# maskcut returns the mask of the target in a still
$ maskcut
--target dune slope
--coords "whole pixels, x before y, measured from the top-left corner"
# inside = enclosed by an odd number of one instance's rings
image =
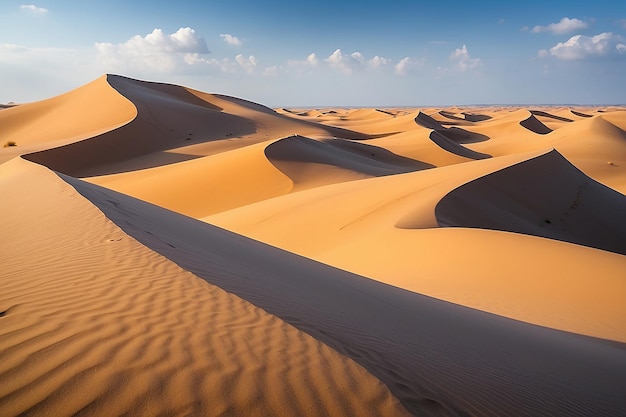
[[[2,126],[2,145],[10,141],[15,142],[16,146],[6,150],[12,152],[0,152],[0,162],[4,162],[18,155],[41,150],[93,137],[105,132],[113,130],[128,123],[136,117],[138,111],[129,100],[109,86],[106,75],[95,80],[70,92],[48,99],[4,109],[0,114],[0,126]]]
[[[408,415],[387,388],[360,366],[320,342],[240,298],[202,280],[133,239],[53,172],[29,162],[15,159],[0,166],[0,192],[13,203],[0,205],[0,225],[5,238],[0,240],[1,281],[0,286],[0,415],[85,415],[94,416],[205,415],[209,416],[326,415]],[[211,271],[221,275],[218,264]]]
[[[573,332],[626,342],[626,316],[623,312],[626,288],[621,272],[626,266],[625,256],[544,238],[480,229],[440,228],[436,216],[436,205],[454,189],[517,164],[524,170],[525,162],[539,156],[534,154],[500,157],[389,177],[374,178],[327,186],[272,199],[207,217],[206,221],[313,259],[402,288],[523,321]],[[562,175],[560,180],[567,183],[568,175]],[[600,205],[593,211],[601,213]],[[485,205],[485,212],[489,213],[490,207]]]
[[[623,107],[481,107],[354,109],[272,109],[248,100],[108,74],[65,95],[0,111],[0,132],[17,146],[0,147],[0,415],[129,415],[536,416],[624,415],[626,368],[626,229],[622,220],[626,205],[626,112]]]
[[[365,135],[341,129],[317,125],[306,121],[296,121],[278,114],[263,106],[238,99],[198,92],[175,85],[140,81],[108,74],[106,80],[114,90],[128,99],[136,109],[136,117],[128,123],[114,130],[57,148],[30,154],[28,159],[73,176],[101,175],[159,165],[152,160],[162,161],[162,152],[177,152],[170,162],[177,162],[191,158],[184,150],[195,144],[197,145],[228,140],[234,148],[269,139],[271,135],[291,133],[295,132],[325,134],[340,134],[344,137],[366,138]],[[231,139],[246,139],[233,144]],[[73,116],[68,113],[64,113],[65,118]],[[152,158],[145,157],[152,154]]]
[[[418,415],[525,415],[528,410],[545,415],[616,414],[626,406],[620,382],[626,373],[624,345],[534,326],[450,304],[359,277],[261,244],[100,187],[64,176],[66,180],[124,230],[147,246],[208,281],[247,300],[306,332],[356,361],[382,380],[409,410]]]
[[[556,151],[546,154],[509,167],[465,184],[449,193],[437,204],[436,215],[440,225],[446,227],[471,227],[515,232],[550,238],[606,250],[626,255],[626,225],[623,221],[623,215],[626,211],[626,197],[586,176],[572,165]]]

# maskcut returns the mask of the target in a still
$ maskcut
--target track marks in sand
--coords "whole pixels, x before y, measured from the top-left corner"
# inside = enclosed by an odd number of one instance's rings
[[[0,242],[0,259],[4,269],[0,283],[0,342],[0,414],[5,415],[254,415],[407,415],[384,385],[351,360],[245,301],[197,278],[129,237],[52,172],[20,159],[1,165],[0,188],[13,204],[0,206],[3,238]]]

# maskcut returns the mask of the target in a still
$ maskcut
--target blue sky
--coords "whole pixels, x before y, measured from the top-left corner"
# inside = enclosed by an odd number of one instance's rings
[[[450,0],[445,2],[397,1],[267,1],[231,0],[162,2],[109,0],[104,2],[50,1],[1,1],[0,6],[0,102],[26,102],[50,97],[77,87],[109,72],[147,80],[180,84],[204,91],[237,96],[271,106],[410,106],[484,104],[622,104],[626,102],[626,2],[602,1],[590,2],[574,1],[474,2]]]

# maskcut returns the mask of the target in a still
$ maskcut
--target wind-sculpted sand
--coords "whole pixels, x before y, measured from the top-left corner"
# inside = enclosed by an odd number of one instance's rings
[[[626,407],[623,384],[626,379],[626,227],[626,108],[514,107],[346,109],[272,109],[245,100],[174,86],[108,75],[62,96],[0,110],[1,139],[18,145],[0,148],[0,264],[0,415],[303,415],[556,416],[621,415]]]
[[[204,281],[133,239],[53,172],[18,158],[1,166],[3,196],[11,201],[0,208],[3,236],[12,236],[11,242],[2,241],[2,280],[0,284],[0,413],[4,415],[259,415],[408,415],[384,385],[351,360],[272,315],[234,295]]]

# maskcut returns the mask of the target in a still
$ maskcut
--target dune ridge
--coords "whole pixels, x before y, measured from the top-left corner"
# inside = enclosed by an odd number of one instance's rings
[[[114,192],[68,177],[63,178],[128,233],[149,247],[210,282],[249,301],[323,341],[338,351],[352,358],[382,380],[410,411],[417,414],[447,414],[524,415],[523,410],[532,409],[544,414],[585,415],[591,413],[618,412],[625,403],[618,382],[624,374],[624,344],[602,342],[594,339],[529,325],[449,304],[391,287],[313,262],[258,243]],[[486,357],[480,353],[496,342],[504,354]],[[463,353],[456,351],[455,346],[465,346]],[[542,380],[541,389],[537,389],[536,379]],[[472,329],[471,335],[461,329]],[[572,398],[585,398],[582,403]]]
[[[105,75],[87,84],[65,94],[37,102],[24,104],[4,109],[0,114],[0,124],[2,128],[2,144],[11,141],[17,145],[0,154],[0,163],[19,155],[55,147],[93,137],[105,132],[113,130],[128,123],[136,117],[137,113],[136,109],[128,99],[111,88]],[[68,115],[82,115],[68,124]]]
[[[294,181],[294,191],[345,181],[370,177],[391,175],[432,168],[435,166],[423,162],[400,156],[381,148],[367,144],[340,139],[331,139],[319,141],[300,136],[292,136],[269,144],[264,151],[268,160],[282,172]]]
[[[626,241],[622,240],[626,233],[626,226],[621,219],[626,211],[626,197],[586,176],[572,165],[555,150],[547,154],[517,164],[467,183],[454,190],[440,200],[435,209],[438,222],[443,227],[472,227],[508,231],[555,239],[619,253],[626,254]]]
[[[626,231],[622,226],[626,187],[626,112],[624,107],[532,106],[345,109],[273,109],[244,99],[108,74],[65,95],[0,111],[0,130],[18,145],[0,149],[0,230],[0,415],[421,415],[431,416],[620,415],[626,407],[622,384],[626,376],[625,251]]]
[[[121,127],[93,137],[59,147],[29,154],[28,159],[73,176],[87,176],[112,174],[111,165],[128,161],[132,162],[117,168],[117,172],[129,170],[134,158],[174,151],[189,145],[244,137],[248,139],[244,144],[256,143],[268,139],[270,133],[300,131],[307,133],[341,134],[347,137],[364,138],[364,135],[338,128],[322,127],[303,121],[293,121],[273,112],[269,113],[266,107],[252,104],[244,100],[228,99],[218,96],[193,92],[182,87],[169,84],[144,82],[119,76],[107,75],[106,80],[113,89],[126,98],[136,107],[136,117]],[[263,126],[274,119],[279,119],[281,123],[274,122],[275,129],[267,133]],[[176,163],[182,159],[172,159]],[[146,168],[146,165],[133,168]]]
[[[0,284],[0,411],[1,415],[259,415],[409,415],[382,384],[346,357],[238,297],[209,284],[137,242],[111,222],[105,215],[55,174],[29,162],[16,159],[0,166],[0,191],[14,203],[0,207],[2,231],[15,237],[11,242],[3,240],[0,249],[3,268]],[[51,211],[50,205],[63,208]]]
[[[530,153],[489,159],[389,177],[374,178],[327,186],[301,193],[288,195],[207,217],[205,221],[327,264],[413,291],[531,323],[614,340],[626,341],[626,318],[622,311],[626,283],[619,279],[622,269],[626,267],[626,259],[622,256],[536,237],[521,238],[497,231],[440,228],[436,213],[437,203],[458,187],[507,168],[545,154]],[[594,270],[594,280],[589,279],[588,267]],[[547,271],[551,275],[550,283],[543,278]],[[507,270],[506,279],[501,278],[501,269]],[[565,287],[568,295],[563,297]]]

